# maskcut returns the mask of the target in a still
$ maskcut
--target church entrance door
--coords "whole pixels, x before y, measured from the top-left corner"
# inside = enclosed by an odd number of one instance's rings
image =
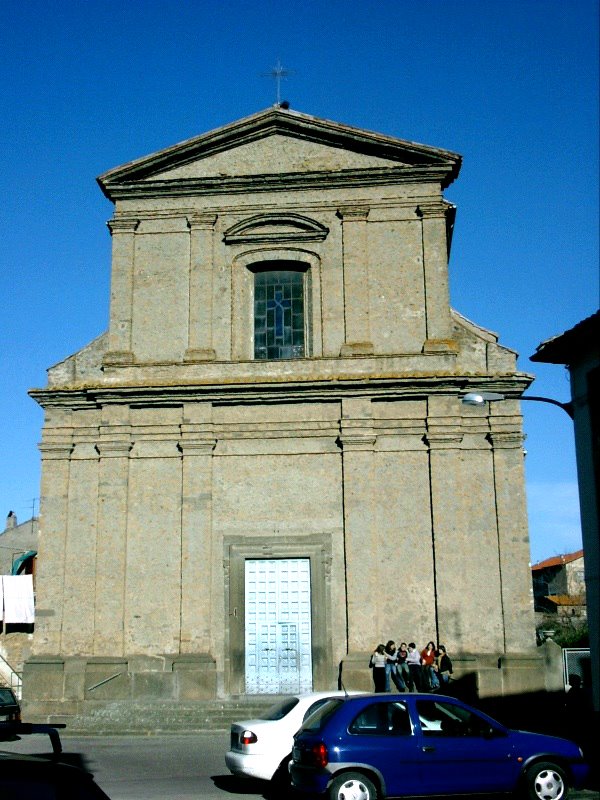
[[[294,558],[290,559],[246,559],[245,565],[245,689],[247,694],[281,694],[307,692],[312,690],[311,617],[310,558]]]

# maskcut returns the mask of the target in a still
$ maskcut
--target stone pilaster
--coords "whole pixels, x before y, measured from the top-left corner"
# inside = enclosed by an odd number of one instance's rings
[[[40,509],[39,568],[36,577],[36,626],[33,648],[34,655],[55,655],[60,653],[61,632],[64,609],[64,594],[67,503],[69,480],[69,461],[73,446],[66,435],[62,441],[43,442],[40,446],[42,465],[41,498]]]
[[[134,359],[132,337],[133,297],[133,277],[135,254],[135,232],[139,224],[138,219],[114,217],[108,224],[112,237],[112,261],[110,307],[109,346],[103,362],[108,365],[132,363]]]
[[[98,491],[98,453],[92,441],[76,442],[71,454],[66,524],[67,528],[67,537],[65,553],[65,569],[62,631],[61,636],[61,655],[91,654],[93,647],[96,574],[96,562]]]
[[[421,203],[416,210],[422,222],[422,236],[426,325],[426,340],[423,347],[424,352],[456,351],[456,345],[452,340],[448,279],[448,263],[446,213],[444,205],[439,202]]]
[[[500,568],[502,605],[504,616],[505,642],[505,652],[514,653],[535,649],[535,626],[530,567],[529,569],[530,551],[526,506],[523,445],[524,437],[521,430],[514,430],[493,431],[487,436],[493,449],[494,479],[497,515],[499,560]]]
[[[342,222],[345,340],[340,353],[341,357],[373,353],[369,315],[369,281],[368,258],[367,225],[369,209],[362,207],[341,207],[337,213]]]
[[[366,600],[379,590],[376,538],[374,529],[373,498],[372,486],[374,465],[374,448],[376,440],[373,424],[370,398],[349,398],[342,401],[341,431],[339,440],[342,450],[343,471],[344,539],[347,615],[347,648],[349,653],[368,649],[371,645],[374,627],[378,623],[373,618],[373,609],[377,607]]]
[[[429,398],[428,431],[426,437],[430,452],[430,468],[433,545],[435,564],[436,630],[437,637],[455,652],[504,652],[505,623],[502,601],[502,580],[499,562],[497,520],[493,457],[486,435],[488,426],[483,422],[476,429],[458,414],[457,399],[447,396]]]
[[[180,647],[181,653],[196,654],[211,652],[211,631],[213,604],[212,565],[212,455],[216,442],[212,428],[212,408],[210,403],[185,405],[179,446],[183,456],[182,497],[182,515],[181,618]]]
[[[215,359],[212,337],[213,293],[213,273],[214,265],[213,242],[213,232],[217,217],[213,214],[194,213],[188,216],[188,224],[190,231],[189,308],[188,348],[185,353],[185,361],[206,361]]]
[[[464,602],[461,587],[457,586],[456,575],[468,575],[473,554],[469,555],[471,542],[468,522],[468,504],[465,500],[472,488],[463,485],[462,454],[463,434],[461,418],[457,411],[455,398],[447,396],[429,396],[425,442],[429,451],[429,469],[430,501],[429,506],[431,538],[430,544],[434,571],[430,585],[423,581],[421,588],[432,611],[430,639],[442,641],[453,650],[465,649],[461,638],[465,621],[456,617]]]
[[[445,571],[448,576],[453,575],[452,570],[448,565],[444,566],[442,553],[448,548],[454,548],[458,556],[456,536],[456,521],[459,516],[460,498],[457,489],[457,477],[461,443],[463,438],[461,432],[429,430],[425,438],[429,451],[430,509],[431,519],[431,545],[434,574],[432,585],[423,584],[421,590],[433,612],[431,638],[438,642],[441,629],[444,641],[449,641],[448,632],[451,613],[451,605],[446,603],[444,587],[439,585],[440,581],[439,570]]]
[[[93,651],[95,656],[122,656],[124,652],[123,626],[126,561],[129,456],[132,445],[128,406],[114,406],[103,407],[99,439],[96,446],[99,454],[98,497],[98,530],[94,642]]]

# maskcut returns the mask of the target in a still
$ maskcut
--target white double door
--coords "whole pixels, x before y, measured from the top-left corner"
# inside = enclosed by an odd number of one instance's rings
[[[312,691],[310,563],[310,559],[306,558],[291,559],[248,559],[245,563],[245,686],[247,694],[284,694]]]

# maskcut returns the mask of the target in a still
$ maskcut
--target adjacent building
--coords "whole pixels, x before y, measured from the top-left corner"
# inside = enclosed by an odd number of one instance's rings
[[[556,615],[557,620],[568,620],[574,623],[585,621],[587,617],[586,608],[585,566],[583,549],[572,553],[551,557],[531,566],[532,574],[535,611],[547,615]]]
[[[571,391],[571,406],[573,414],[583,545],[585,556],[586,604],[589,627],[592,672],[592,687],[594,708],[596,712],[600,711],[600,531],[599,523],[600,497],[600,310],[596,312],[570,329],[541,343],[530,359],[535,362],[566,365],[569,371]]]
[[[38,518],[35,516],[20,523],[14,511],[9,511],[6,518],[4,528],[0,533],[0,685],[8,685],[20,692],[21,674],[24,662],[30,655],[34,620],[32,591],[34,584],[37,562],[38,530]]]
[[[12,511],[7,514],[4,530],[0,532],[0,575],[8,575],[25,573],[30,574],[35,573],[38,537],[38,517],[33,517],[19,524],[16,514]]]
[[[277,106],[107,172],[97,180],[114,205],[109,331],[49,370],[47,386],[30,392],[43,408],[41,525],[34,651],[25,668],[24,694],[32,713],[75,713],[89,704],[157,697],[183,700],[332,688],[369,686],[368,653],[381,639],[441,640],[456,657],[468,653],[472,669],[487,659],[490,691],[510,690],[510,658],[519,661],[519,687],[544,681],[536,654],[524,488],[520,396],[532,378],[516,369],[516,353],[450,307],[447,272],[456,209],[442,194],[458,175],[462,158],[455,153],[335,123]],[[472,391],[502,392],[508,400],[478,408],[462,405],[461,394]]]

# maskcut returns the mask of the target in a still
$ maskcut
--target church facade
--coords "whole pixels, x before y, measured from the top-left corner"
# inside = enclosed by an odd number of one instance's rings
[[[493,658],[531,655],[535,645],[525,501],[520,397],[531,377],[517,370],[515,353],[449,306],[448,265],[455,210],[442,194],[461,169],[459,155],[275,107],[110,171],[98,178],[101,189],[114,203],[109,331],[49,370],[47,387],[30,391],[45,411],[36,625],[32,655],[24,667],[24,696],[33,713],[76,713],[89,704],[148,697],[199,699],[334,688],[340,675],[348,688],[369,687],[368,652],[381,640],[443,641],[451,653]],[[501,391],[508,399],[477,408],[460,402],[471,391]]]

